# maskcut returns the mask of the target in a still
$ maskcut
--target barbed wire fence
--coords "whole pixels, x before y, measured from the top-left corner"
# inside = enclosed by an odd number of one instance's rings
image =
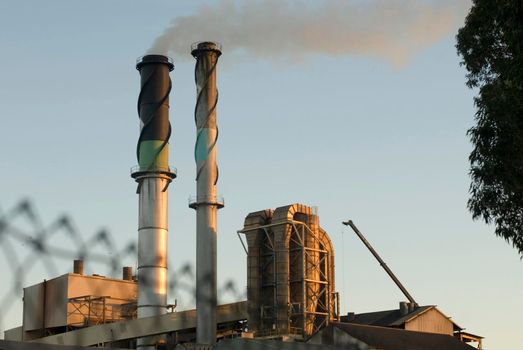
[[[77,259],[84,260],[87,264],[101,266],[111,277],[118,276],[125,262],[137,260],[137,246],[135,240],[119,245],[108,230],[102,229],[89,236],[85,235],[76,227],[72,218],[67,215],[61,215],[47,225],[42,219],[32,201],[24,198],[8,210],[4,210],[0,207],[0,294],[0,339],[4,338],[4,332],[8,323],[6,317],[13,312],[19,312],[21,321],[23,288],[47,278],[54,278],[71,271],[71,261]],[[185,263],[175,269],[169,262],[168,295],[183,299],[185,302],[177,307],[186,308],[193,306],[196,300],[195,269],[191,263]],[[245,300],[247,292],[237,287],[235,280],[226,280],[218,289],[218,298],[237,301]],[[63,240],[68,237],[69,244]]]

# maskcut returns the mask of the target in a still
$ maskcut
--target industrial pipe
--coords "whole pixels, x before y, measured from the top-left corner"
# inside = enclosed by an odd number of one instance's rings
[[[122,278],[123,280],[132,281],[133,279],[132,271],[132,267],[128,266],[124,266],[122,269]]]
[[[83,275],[84,273],[84,261],[80,259],[73,261],[73,273]]]

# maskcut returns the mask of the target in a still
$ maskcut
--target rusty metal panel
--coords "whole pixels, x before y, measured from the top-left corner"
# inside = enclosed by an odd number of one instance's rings
[[[445,316],[436,309],[432,309],[405,323],[405,329],[407,330],[423,332],[435,333],[442,334],[453,335],[453,323]]]

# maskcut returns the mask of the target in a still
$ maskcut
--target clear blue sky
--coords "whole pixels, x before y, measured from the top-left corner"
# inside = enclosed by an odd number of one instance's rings
[[[337,288],[342,295],[342,310],[359,312],[397,308],[403,296],[356,237],[340,223],[352,218],[420,304],[434,304],[468,331],[486,336],[486,349],[515,349],[521,328],[523,284],[521,261],[513,248],[492,234],[493,228],[472,220],[466,208],[469,182],[467,157],[472,148],[465,133],[474,121],[473,93],[465,87],[465,74],[454,49],[454,32],[450,31],[417,52],[401,68],[375,56],[343,54],[312,54],[299,61],[276,62],[228,53],[225,43],[220,63],[218,121],[220,128],[218,151],[220,173],[219,192],[225,196],[226,207],[219,212],[218,277],[221,282],[233,278],[239,286],[246,286],[246,257],[236,235],[247,212],[298,202],[319,207],[320,222],[335,243]],[[45,222],[51,222],[62,213],[69,213],[86,237],[105,226],[122,245],[137,238],[137,194],[128,169],[136,163],[135,149],[139,128],[136,104],[140,82],[134,63],[173,19],[197,13],[204,3],[212,7],[212,1],[158,1],[147,3],[131,1],[1,1],[0,5],[0,169],[0,209],[7,211],[23,197],[32,199]],[[173,267],[195,260],[195,213],[187,207],[187,198],[195,192],[193,149],[195,137],[193,63],[187,47],[186,55],[172,54],[177,66],[172,74],[171,116],[174,132],[170,143],[171,163],[178,168],[179,175],[170,188],[170,257]],[[21,309],[18,304],[3,320],[4,330],[21,324]],[[6,257],[0,251],[0,274],[12,276],[4,261]],[[27,275],[27,285],[53,276]],[[59,272],[68,272],[70,263],[64,262]],[[10,286],[0,285],[0,295]],[[99,273],[87,265],[87,273]]]

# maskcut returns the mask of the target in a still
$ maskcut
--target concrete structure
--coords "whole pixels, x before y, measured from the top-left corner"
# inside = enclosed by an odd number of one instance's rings
[[[138,235],[138,318],[165,314],[167,310],[167,250],[168,228],[168,194],[167,190],[170,183],[176,176],[175,171],[169,167],[168,144],[171,133],[171,128],[169,120],[169,94],[171,90],[171,81],[168,73],[173,70],[173,63],[168,57],[159,55],[147,55],[138,60],[136,67],[141,77],[141,88],[138,100],[138,109],[141,129],[137,149],[138,166],[132,169],[132,176],[138,184],[139,204]],[[149,349],[153,349],[162,339],[155,337],[148,337],[138,341],[138,347]]]
[[[216,319],[217,287],[216,272],[217,258],[216,254],[217,226],[217,210],[224,206],[223,201],[217,197],[216,186],[218,179],[218,170],[216,160],[216,145],[218,137],[218,131],[216,115],[216,107],[218,100],[218,94],[216,86],[216,67],[221,51],[218,44],[210,42],[202,42],[193,45],[191,53],[196,60],[195,75],[197,91],[197,100],[195,110],[195,118],[197,133],[195,148],[196,175],[197,189],[196,197],[190,201],[189,206],[196,210],[196,233],[197,237],[196,258],[196,286],[197,332],[197,342],[203,344],[214,344],[216,340]]]
[[[299,204],[278,207],[275,211],[269,209],[251,213],[246,217],[243,230],[238,231],[246,235],[248,247],[247,267],[248,323],[250,330],[255,332],[256,336],[291,334],[304,338],[309,336],[338,318],[338,297],[335,291],[334,272],[334,252],[332,244],[327,234],[319,225],[319,218],[310,207]]]
[[[68,273],[58,277],[27,287],[23,289],[23,325],[19,331],[6,332],[6,336],[12,336],[11,340],[30,340],[53,334],[94,325],[107,323],[135,318],[136,312],[137,284],[133,281],[108,278],[96,275],[87,276],[76,273]]]

